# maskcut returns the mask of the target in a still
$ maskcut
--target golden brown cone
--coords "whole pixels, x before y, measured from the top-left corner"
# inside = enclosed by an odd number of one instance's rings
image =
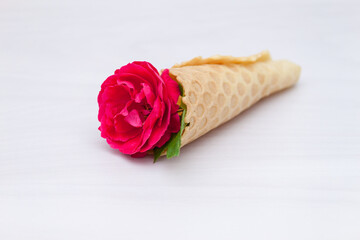
[[[187,105],[187,113],[184,121],[191,124],[184,131],[181,140],[181,147],[198,138],[213,129],[231,119],[261,99],[271,94],[289,87],[295,84],[299,79],[301,68],[297,65],[286,60],[272,61],[269,52],[264,51],[260,53],[249,57],[244,57],[216,56],[205,59],[198,57],[170,68],[170,76],[181,84],[184,90],[184,96],[181,101]]]

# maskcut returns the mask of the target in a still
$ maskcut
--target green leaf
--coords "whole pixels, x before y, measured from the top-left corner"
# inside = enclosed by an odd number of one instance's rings
[[[176,157],[174,156],[179,156],[180,152],[181,142],[181,134],[183,133],[185,126],[188,126],[188,123],[185,123],[186,109],[187,111],[186,105],[181,102],[181,103],[180,107],[183,108],[183,112],[180,118],[181,123],[180,130],[179,132],[175,133],[173,133],[171,137],[167,143],[165,143],[162,147],[158,148],[154,148],[153,152],[154,154],[154,163],[157,161],[161,154],[167,150],[167,155],[166,153],[167,158]]]
[[[184,92],[182,84],[178,83],[180,94],[182,96],[184,96]]]
[[[162,147],[158,148],[154,148],[153,152],[154,156],[154,163],[156,162],[163,152],[167,151],[167,155],[166,153],[167,158],[176,157],[174,156],[179,156],[180,152],[181,142],[181,136],[186,126],[189,126],[189,123],[185,123],[185,119],[187,108],[187,106],[181,101],[179,109],[182,111],[182,115],[180,117],[181,124],[180,129],[180,131],[176,133],[173,133],[170,138]],[[179,82],[179,88],[181,96],[184,96],[184,92],[183,87]]]
[[[184,110],[185,112],[187,110],[187,106],[181,101],[180,106],[180,108]],[[181,115],[185,117],[185,114]]]
[[[183,111],[181,118],[181,125],[180,130],[170,142],[169,140],[169,143],[167,151],[167,158],[176,157],[174,156],[179,156],[180,152],[181,142],[181,135],[185,127],[185,121],[186,107]]]
[[[173,133],[169,140],[161,147],[159,148],[155,147],[153,151],[154,153],[154,160],[153,162],[155,163],[157,161],[161,154],[167,150],[170,143],[171,142],[172,142],[175,137],[176,137],[177,133]]]
[[[155,163],[158,159],[164,150],[166,145],[165,143],[161,148],[154,148],[153,152],[154,156],[154,160],[153,163]]]

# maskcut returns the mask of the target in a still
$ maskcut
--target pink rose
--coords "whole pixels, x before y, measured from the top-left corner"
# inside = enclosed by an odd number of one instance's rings
[[[163,145],[170,139],[171,134],[180,131],[180,118],[177,112],[179,107],[177,103],[180,93],[178,83],[170,78],[167,69],[160,76],[156,68],[147,62],[136,61],[128,64],[115,71],[114,75],[109,76],[102,85],[98,97],[99,111],[98,118],[101,123],[99,128],[102,137],[106,139],[109,145],[114,148],[125,154],[130,154],[134,157],[141,157],[145,156],[147,151]]]

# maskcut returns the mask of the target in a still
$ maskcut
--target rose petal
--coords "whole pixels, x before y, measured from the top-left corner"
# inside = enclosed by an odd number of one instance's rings
[[[102,88],[99,92],[97,99],[99,107],[102,105],[103,101],[102,100],[102,96],[104,91]]]
[[[137,152],[138,151],[136,151],[140,141],[141,141],[142,135],[137,135],[137,136],[125,142],[114,141],[109,138],[106,139],[108,143],[112,148],[117,149],[121,152],[125,154],[133,154]]]
[[[171,115],[170,123],[168,127],[168,131],[170,131],[172,133],[176,133],[180,131],[180,117],[177,112]]]
[[[117,84],[116,83],[118,78],[118,76],[114,75],[109,76],[103,83],[102,82],[101,89],[103,89],[109,86],[113,86]]]
[[[137,152],[139,153],[132,154],[131,157],[136,158],[142,158],[146,156],[148,154],[145,152]]]
[[[145,129],[143,133],[143,137],[141,142],[138,147],[137,151],[139,151],[149,138],[151,136],[152,132],[153,129]]]
[[[125,122],[125,117],[121,115],[119,115],[114,118],[114,125],[115,131],[120,133],[127,132],[131,131],[135,129],[139,129],[131,125],[126,121]]]
[[[113,127],[109,127],[106,131],[108,135],[108,139],[109,138],[114,141],[119,141],[124,142],[137,136],[138,135],[140,135],[142,131],[140,128],[128,127],[130,128],[122,128],[120,132],[119,130],[118,132],[119,128],[118,124],[115,123],[115,128]],[[126,125],[123,122],[122,126]]]
[[[145,109],[143,109],[140,111],[143,116],[145,116],[149,115],[151,111],[144,108]]]
[[[102,101],[105,102],[110,102],[114,104],[123,104],[123,105],[130,100],[131,100],[131,97],[128,91],[122,86],[111,86],[106,88],[105,88],[103,93],[102,96]]]
[[[159,147],[162,147],[168,140],[169,142],[170,136],[171,138],[171,133],[168,131],[166,131],[162,137],[155,145],[155,147],[161,148]]]
[[[172,103],[171,104],[171,114],[175,114],[176,112],[178,115],[179,105]]]
[[[137,93],[135,97],[135,101],[136,103],[140,103],[144,98],[145,96],[143,88],[139,93]]]
[[[162,104],[165,104],[159,99],[161,98],[157,98],[154,102],[154,104],[153,108],[151,112],[145,121],[143,127],[144,129],[153,128],[157,120],[162,114],[161,107],[162,109]]]
[[[103,104],[99,104],[99,106],[98,119],[101,123],[101,120],[103,117],[105,113],[105,106]]]
[[[157,90],[158,96],[162,99],[164,99],[164,94],[163,90],[164,88],[163,84],[159,84]]]
[[[111,119],[116,117],[119,113],[123,107],[122,106],[122,105],[105,104],[104,103],[103,107],[105,110],[105,115],[106,117]]]
[[[121,115],[126,116],[128,115],[128,111],[129,107],[133,104],[133,100],[129,100],[131,101],[128,101],[119,113]]]
[[[148,66],[145,64],[141,64],[144,62],[133,62],[133,63],[125,65],[116,71],[116,74],[126,73],[127,74],[134,74],[138,76],[140,76],[148,82],[153,86],[156,87],[158,83],[161,78],[159,74],[157,73],[155,73],[147,68]],[[161,82],[163,80],[160,80],[160,81]]]
[[[145,83],[144,82],[151,84],[144,78],[140,76],[142,75],[138,75],[134,73],[130,73],[123,72],[119,73],[117,75],[119,79],[118,82],[125,81],[125,82],[129,82],[133,85],[133,89],[139,91],[141,88],[141,83]]]
[[[135,89],[134,84],[128,81],[123,80],[119,79],[117,81],[118,86],[119,85],[123,85],[130,89]]]
[[[179,84],[174,80],[170,77],[169,73],[169,69],[165,69],[162,73],[161,77],[164,79],[165,85],[166,86],[168,95],[172,101],[172,102],[176,104],[180,95]]]
[[[135,61],[134,63],[140,66],[141,66],[149,72],[154,78],[150,79],[154,81],[153,83],[154,85],[155,86],[160,83],[163,83],[163,80],[162,80],[160,75],[158,71],[151,63],[144,61]]]
[[[143,67],[149,70],[155,75],[159,75],[159,73],[157,69],[150,63],[145,61],[135,61],[134,63]]]
[[[155,99],[156,98],[153,92],[152,91],[152,90],[148,84],[142,83],[143,91],[147,101],[149,104],[149,105],[153,107]]]
[[[141,141],[138,146],[138,150],[136,151],[146,151],[146,150],[142,148],[152,134],[152,131],[156,129],[154,126],[156,123],[156,122],[162,114],[162,109],[161,111],[162,104],[163,104],[159,98],[157,98],[154,103],[154,107],[143,124],[143,131],[144,131],[142,136]]]
[[[162,124],[157,124],[156,126],[158,127],[153,128],[152,133],[151,135],[147,141],[141,149],[141,151],[146,151],[153,148],[156,143],[163,137],[168,127],[170,120],[170,109],[165,106],[164,108],[165,109],[164,116],[165,117],[161,120],[162,119],[157,120]],[[170,106],[170,102],[168,102],[169,107]]]
[[[136,109],[132,109],[134,110],[131,110],[129,114],[124,118],[128,123],[134,127],[140,127],[142,126],[142,122],[140,118],[139,113]]]

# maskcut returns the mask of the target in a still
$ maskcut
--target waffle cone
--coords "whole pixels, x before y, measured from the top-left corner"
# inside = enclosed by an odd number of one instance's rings
[[[272,61],[267,50],[258,54],[248,57],[243,57],[239,58],[233,57],[216,56],[204,59],[200,57],[191,60],[177,65],[169,69],[171,77],[183,86],[184,92],[182,100],[187,106],[187,113],[185,117],[185,122],[191,124],[184,131],[182,135],[181,142],[183,146],[193,141],[215,128],[231,119],[263,98],[269,95],[294,85],[299,79],[301,68],[297,65],[286,60]]]

